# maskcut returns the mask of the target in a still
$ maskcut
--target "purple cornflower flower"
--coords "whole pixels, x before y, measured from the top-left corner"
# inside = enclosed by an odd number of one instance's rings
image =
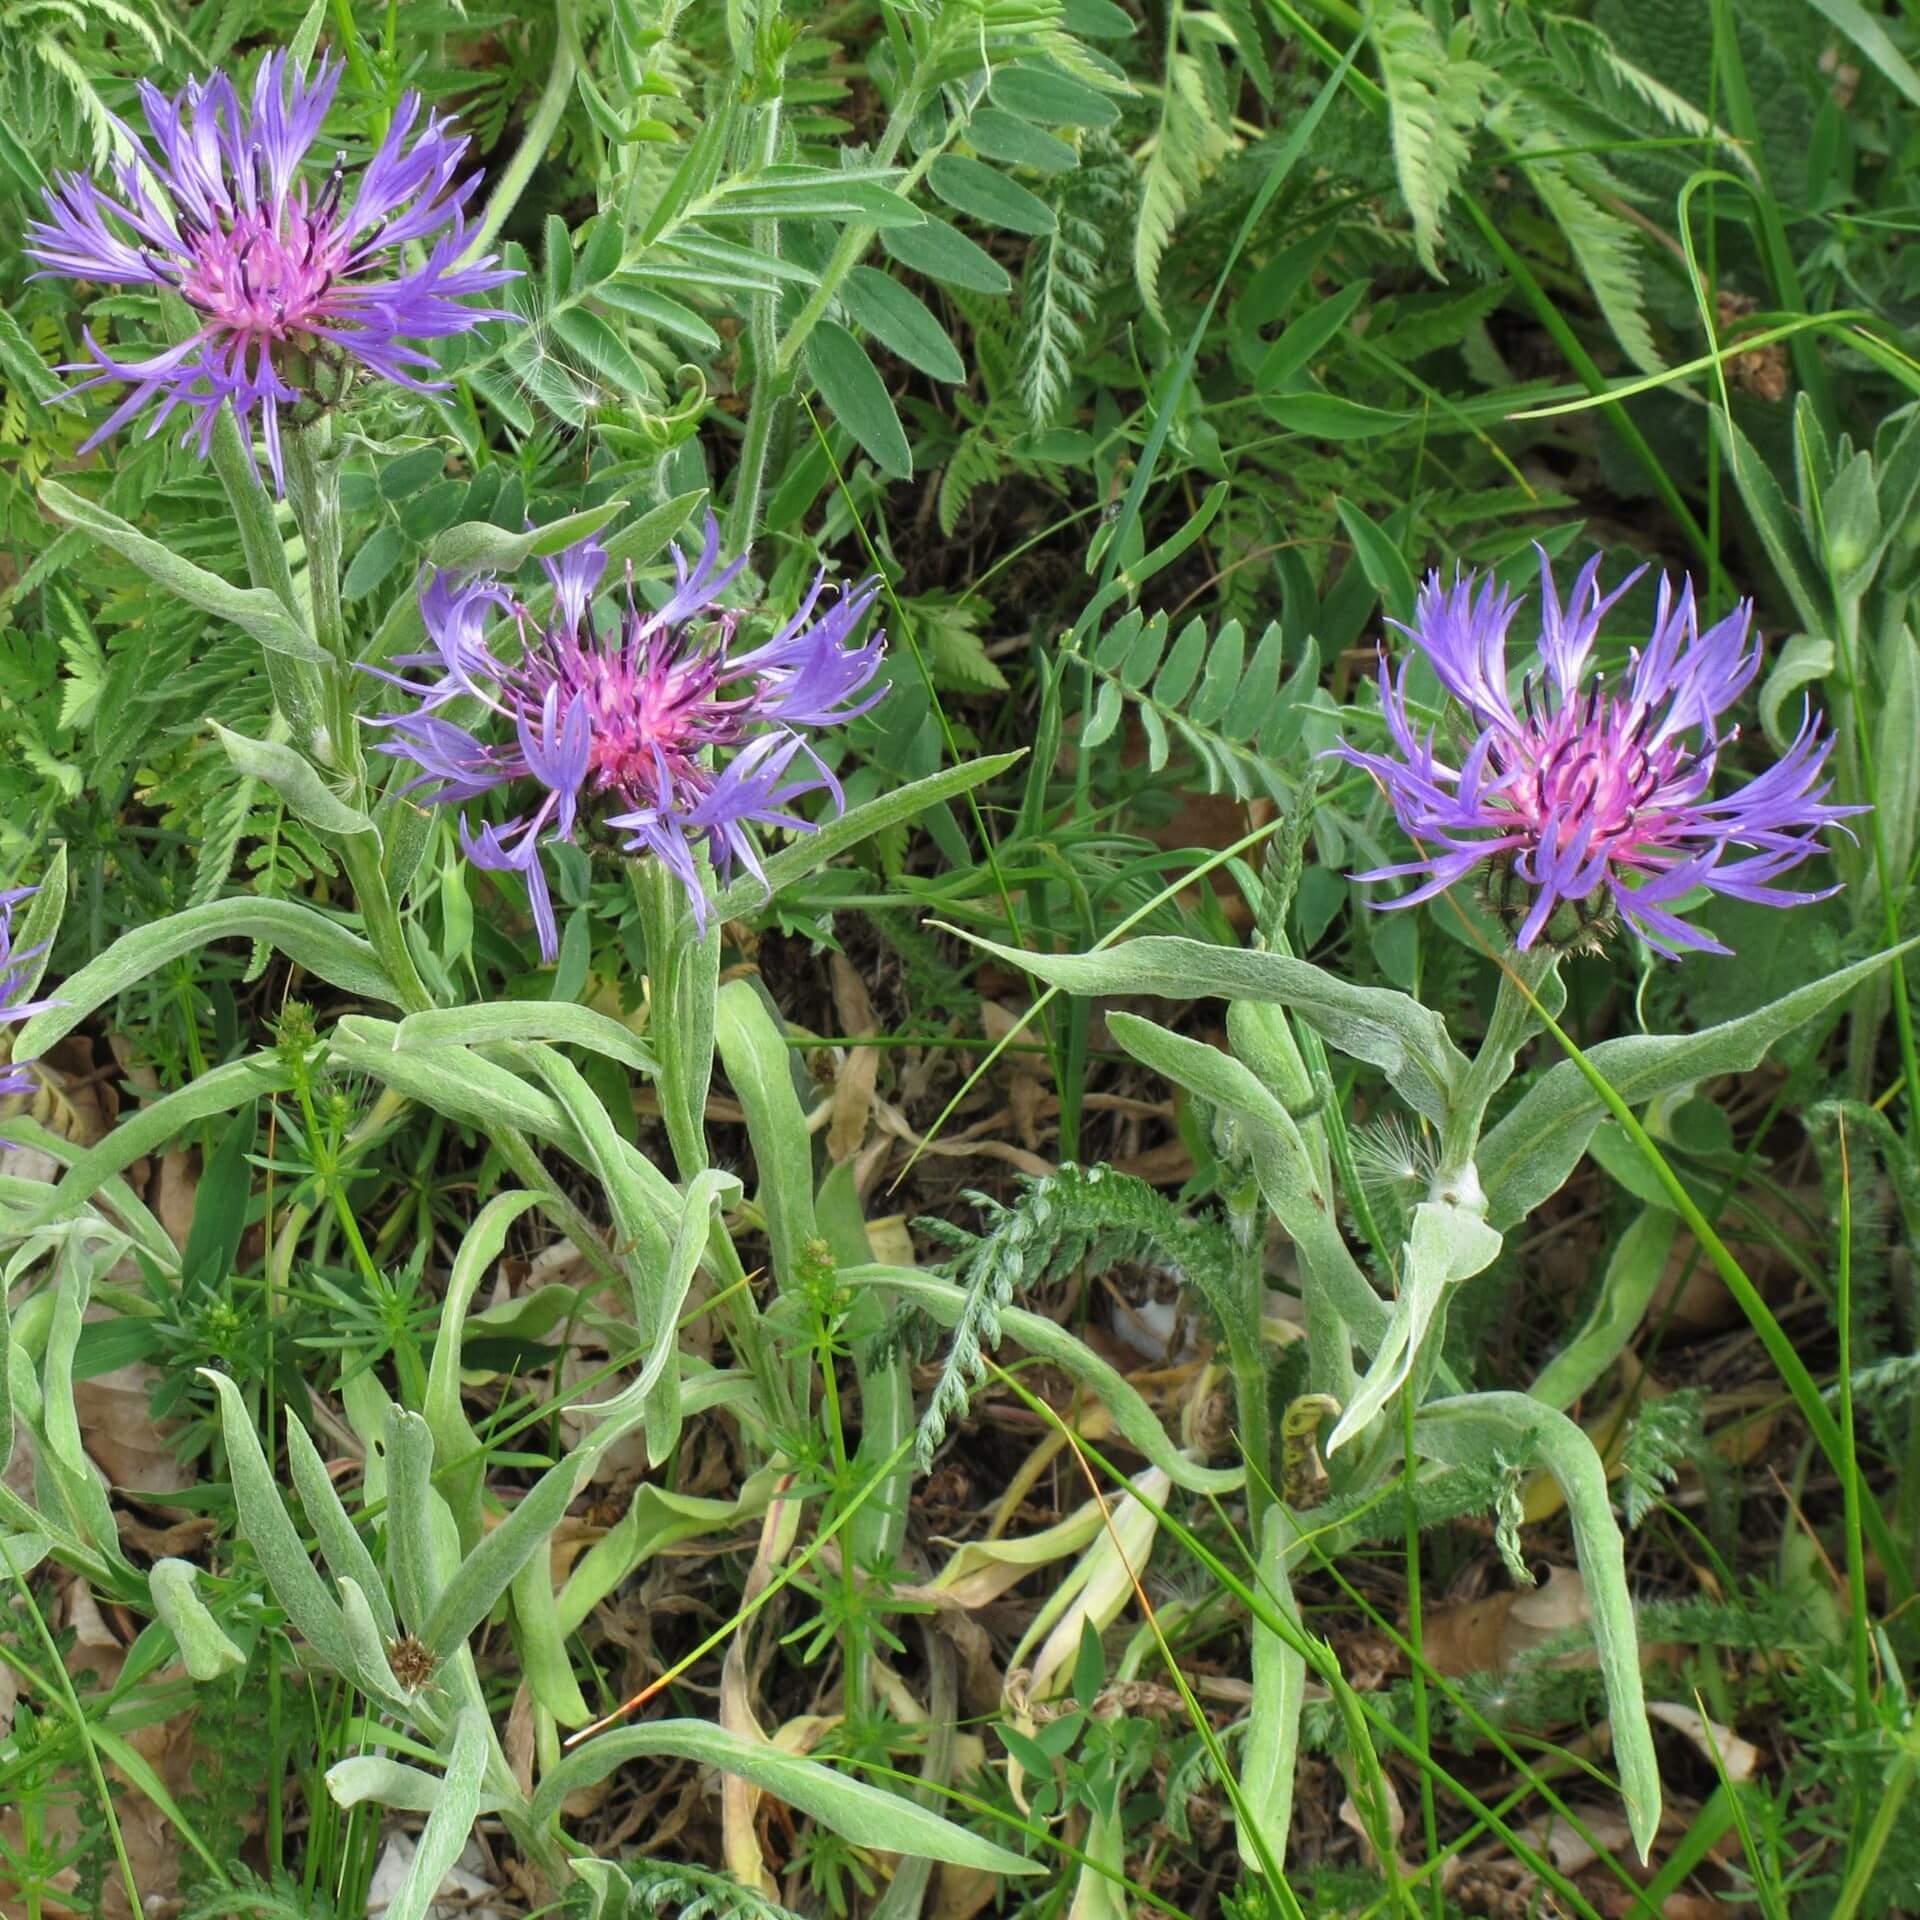
[[[12,1026],[57,1003],[50,1000],[26,1001],[19,998],[24,989],[29,964],[43,949],[15,953],[12,943],[13,908],[36,891],[29,887],[0,891],[0,1026]],[[0,1064],[0,1097],[34,1092],[39,1081],[29,1070],[31,1062],[14,1061]]]
[[[206,457],[221,403],[230,401],[243,427],[257,411],[276,484],[283,487],[279,411],[302,400],[315,359],[350,357],[383,379],[422,393],[435,390],[432,356],[403,342],[448,337],[505,314],[459,304],[514,277],[487,258],[461,266],[467,239],[462,210],[479,177],[454,178],[469,143],[433,114],[409,146],[421,102],[411,91],[399,101],[383,142],[351,186],[343,152],[318,188],[299,168],[318,138],[338,83],[339,64],[325,60],[310,79],[279,53],[261,63],[248,101],[219,70],[170,100],[146,81],[138,89],[158,156],[123,126],[134,155],[114,168],[118,199],[82,173],[69,174],[45,194],[46,219],[28,223],[26,248],[48,274],[177,292],[202,320],[189,340],[146,358],[116,359],[86,333],[91,373],[74,391],[122,381],[132,389],[82,448],[88,451],[156,400],[149,436],[181,407],[192,417],[186,437]],[[428,244],[425,261],[408,267],[401,249],[411,241]]]
[[[1543,550],[1539,663],[1523,676],[1518,710],[1510,694],[1506,633],[1521,603],[1489,579],[1427,577],[1408,635],[1466,718],[1454,759],[1439,752],[1433,731],[1418,732],[1408,701],[1409,656],[1395,681],[1382,657],[1379,694],[1394,754],[1368,754],[1342,744],[1334,752],[1377,777],[1422,858],[1354,876],[1366,882],[1425,875],[1422,885],[1383,906],[1406,907],[1439,894],[1483,862],[1493,862],[1500,905],[1514,899],[1517,946],[1528,949],[1567,905],[1584,931],[1605,917],[1604,887],[1612,908],[1656,951],[1729,951],[1668,908],[1696,887],[1761,904],[1786,907],[1828,895],[1777,890],[1771,882],[1821,849],[1820,830],[1865,808],[1827,804],[1824,770],[1831,744],[1809,718],[1782,757],[1744,786],[1718,799],[1708,797],[1719,751],[1739,734],[1718,719],[1753,681],[1760,662],[1748,601],[1702,634],[1690,580],[1675,594],[1663,577],[1651,637],[1633,652],[1616,691],[1585,669],[1603,618],[1644,568],[1603,597],[1597,584],[1598,556],[1584,567],[1563,610]],[[1508,881],[1519,881],[1529,898],[1513,899]]]
[[[826,581],[820,576],[791,620],[763,645],[735,654],[736,613],[717,604],[745,562],[719,566],[719,524],[709,517],[702,556],[692,567],[675,547],[676,589],[657,612],[635,598],[631,568],[616,618],[601,630],[590,612],[608,562],[605,548],[593,536],[542,563],[554,590],[554,609],[543,626],[498,580],[436,575],[419,601],[433,651],[397,657],[395,665],[438,672],[431,681],[381,674],[420,699],[418,710],[376,720],[392,732],[377,750],[418,763],[426,799],[456,806],[509,783],[527,781],[545,790],[535,806],[503,824],[460,829],[463,848],[477,866],[524,876],[545,961],[558,958],[558,934],[541,858],[543,843],[571,839],[583,809],[618,836],[625,852],[653,854],[680,879],[703,930],[708,908],[695,848],[703,840],[723,882],[736,864],[763,874],[749,827],[813,828],[787,805],[803,793],[824,788],[841,808],[842,790],[801,730],[851,720],[882,696],[859,698],[880,666],[885,636],[846,644],[879,590],[873,580],[839,596],[814,618]],[[511,726],[511,738],[488,743],[439,710],[460,699],[475,701]],[[497,612],[519,627],[519,659],[509,666],[487,648],[484,628]]]

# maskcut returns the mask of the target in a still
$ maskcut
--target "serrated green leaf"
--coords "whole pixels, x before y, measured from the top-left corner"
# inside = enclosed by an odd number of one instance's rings
[[[1423,12],[1405,0],[1371,13],[1367,29],[1377,57],[1388,110],[1396,174],[1413,221],[1416,244],[1423,264],[1439,278],[1438,251],[1442,214],[1471,157],[1469,137],[1485,119],[1484,94],[1495,77],[1487,68],[1455,56]]]

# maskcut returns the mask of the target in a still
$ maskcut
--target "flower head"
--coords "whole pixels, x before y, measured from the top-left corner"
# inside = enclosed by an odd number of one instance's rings
[[[1409,702],[1409,657],[1395,679],[1382,657],[1381,705],[1394,752],[1374,755],[1342,745],[1337,755],[1375,775],[1423,857],[1355,876],[1365,882],[1424,875],[1422,885],[1383,906],[1408,906],[1436,895],[1485,862],[1495,869],[1495,904],[1513,903],[1521,949],[1570,920],[1585,930],[1615,911],[1654,949],[1727,950],[1670,909],[1694,888],[1779,907],[1827,896],[1776,889],[1771,883],[1821,849],[1821,830],[1864,808],[1827,804],[1829,742],[1809,719],[1783,755],[1753,780],[1718,799],[1710,796],[1719,750],[1738,736],[1720,718],[1755,678],[1760,661],[1748,602],[1702,633],[1690,581],[1661,581],[1653,630],[1614,687],[1587,667],[1603,618],[1640,574],[1602,595],[1596,558],[1582,570],[1563,608],[1543,551],[1538,661],[1523,674],[1517,706],[1511,692],[1506,639],[1520,603],[1491,580],[1427,578],[1406,633],[1428,662],[1463,721],[1448,748],[1417,727]]]
[[[33,887],[0,891],[0,1027],[12,1026],[57,1003],[50,1000],[24,1000],[31,963],[45,949],[37,948],[17,953],[13,947],[13,909],[34,893]],[[28,1061],[0,1062],[0,1097],[33,1092],[38,1084]]]
[[[383,379],[419,391],[433,391],[431,355],[405,342],[449,337],[502,314],[460,304],[514,277],[490,257],[462,264],[467,238],[461,211],[478,177],[454,178],[469,144],[433,114],[412,139],[421,104],[416,93],[402,96],[379,148],[351,180],[343,152],[321,180],[301,171],[337,90],[340,67],[325,60],[310,78],[277,54],[262,63],[247,98],[219,71],[170,100],[146,81],[138,89],[156,152],[123,127],[132,155],[113,169],[118,197],[81,172],[66,176],[45,195],[45,219],[28,223],[26,248],[48,274],[176,292],[201,321],[191,338],[146,358],[117,359],[86,334],[91,374],[75,391],[119,381],[132,389],[86,443],[90,449],[154,402],[150,436],[178,409],[189,415],[188,438],[205,457],[221,404],[229,401],[244,428],[257,412],[276,483],[281,483],[280,410],[301,401],[316,362],[353,360]],[[409,266],[401,250],[410,242],[425,246],[425,259]]]
[[[395,665],[429,676],[382,675],[418,698],[417,708],[376,721],[390,732],[378,747],[423,769],[413,786],[434,802],[458,806],[502,786],[525,783],[539,792],[531,807],[502,824],[461,825],[462,845],[474,864],[524,876],[545,959],[558,957],[557,929],[540,856],[545,843],[572,839],[584,813],[628,852],[658,857],[681,880],[703,928],[708,904],[695,850],[703,843],[723,881],[737,864],[760,874],[751,826],[812,827],[789,803],[822,788],[841,806],[840,786],[807,739],[806,730],[855,718],[881,696],[865,693],[883,658],[883,635],[848,644],[878,590],[871,581],[821,607],[825,578],[818,579],[791,620],[761,646],[735,651],[739,614],[718,604],[744,562],[720,566],[718,525],[709,517],[703,553],[693,565],[675,548],[676,585],[665,606],[653,611],[636,597],[631,571],[609,621],[597,625],[593,610],[607,564],[607,551],[594,537],[542,562],[553,591],[553,610],[542,622],[498,580],[436,575],[419,602],[433,650],[397,658]],[[519,657],[510,665],[490,650],[485,629],[502,616],[518,628]],[[475,703],[496,722],[486,739],[443,711],[455,701]]]

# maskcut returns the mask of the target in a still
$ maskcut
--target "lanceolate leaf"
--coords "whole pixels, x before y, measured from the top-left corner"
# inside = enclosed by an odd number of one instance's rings
[[[241,1530],[259,1560],[275,1596],[294,1627],[328,1666],[341,1673],[352,1672],[352,1657],[341,1609],[316,1571],[287,1510],[256,1433],[252,1415],[231,1378],[210,1369],[201,1369],[201,1376],[212,1385],[220,1404],[220,1422]]]
[[[42,482],[39,495],[50,511],[130,560],[159,585],[191,605],[234,623],[270,651],[314,663],[326,658],[311,635],[292,618],[278,599],[264,589],[236,587],[177,555],[168,546],[145,535],[108,510],[91,503],[53,481]]]
[[[735,1774],[815,1819],[854,1845],[948,1862],[987,1873],[1021,1875],[1043,1871],[1042,1862],[1028,1860],[908,1800],[765,1741],[752,1740],[703,1720],[669,1719],[598,1735],[544,1774],[532,1805],[536,1824],[545,1826],[569,1793],[594,1785],[631,1760],[656,1756],[675,1757]]]
[[[284,901],[247,897],[219,901],[134,928],[61,984],[59,1003],[31,1019],[20,1031],[16,1045],[21,1057],[37,1057],[63,1038],[97,1008],[183,954],[221,939],[262,939],[316,976],[348,993],[380,1001],[392,1000],[394,994],[369,944],[311,908]]]
[[[1451,1465],[1484,1467],[1496,1461],[1546,1466],[1563,1489],[1592,1610],[1593,1628],[1609,1702],[1615,1755],[1632,1834],[1643,1861],[1647,1857],[1660,1820],[1660,1779],[1645,1708],[1632,1597],[1627,1583],[1623,1543],[1611,1508],[1606,1470],[1588,1437],[1566,1416],[1520,1393],[1490,1392],[1430,1403],[1415,1416],[1414,1449]]]
[[[1288,1006],[1315,1027],[1329,1044],[1380,1069],[1410,1105],[1433,1121],[1443,1121],[1467,1065],[1438,1015],[1397,991],[1353,985],[1305,961],[1274,953],[1216,946],[1184,938],[1148,936],[1085,955],[1040,954],[1000,945],[962,932],[974,944],[1056,986],[1078,994],[1150,994],[1181,1000],[1213,997],[1259,1001]]]
[[[263,782],[280,794],[295,815],[322,833],[337,837],[374,832],[370,818],[335,794],[309,760],[284,742],[253,739],[214,723],[214,731],[237,770]]]
[[[438,1795],[419,1838],[417,1849],[401,1887],[386,1906],[386,1920],[425,1920],[442,1883],[464,1849],[481,1808],[488,1753],[488,1732],[481,1714],[466,1707],[456,1721],[452,1749]]]
[[[1713,1076],[1748,1071],[1756,1066],[1775,1042],[1837,1002],[1915,942],[1870,958],[1809,984],[1748,1015],[1693,1034],[1636,1035],[1600,1042],[1586,1056],[1628,1104],[1638,1106],[1664,1093]],[[1520,1221],[1566,1181],[1606,1110],[1573,1061],[1563,1060],[1547,1071],[1482,1141],[1477,1159],[1491,1224],[1503,1229]]]
[[[1021,751],[972,760],[914,782],[823,821],[816,831],[800,838],[764,861],[765,884],[752,875],[742,875],[720,894],[712,911],[722,921],[753,913],[783,887],[793,885],[825,867],[839,853],[995,777],[1019,761]]]
[[[922,301],[893,278],[872,268],[860,267],[851,271],[841,293],[850,314],[884,346],[932,378],[956,383],[966,379],[965,363],[944,328]]]

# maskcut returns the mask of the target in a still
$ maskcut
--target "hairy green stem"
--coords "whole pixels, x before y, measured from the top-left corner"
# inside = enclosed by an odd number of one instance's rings
[[[1529,950],[1513,950],[1500,959],[1501,975],[1487,1030],[1444,1126],[1436,1187],[1445,1186],[1470,1171],[1488,1106],[1511,1075],[1516,1054],[1538,1028],[1537,995],[1557,967],[1559,952],[1544,940]]]
[[[274,595],[294,619],[306,626],[308,614],[299,599],[272,502],[262,484],[256,463],[230,406],[220,407],[210,442],[213,467],[227,497],[251,584]],[[264,647],[261,655],[276,706],[286,720],[294,743],[305,753],[324,724],[325,690],[317,666]],[[196,318],[182,300],[162,295],[163,314],[169,335],[177,343],[193,334]]]
[[[316,761],[344,776],[352,805],[364,809],[370,799],[352,699],[352,672],[347,657],[340,579],[342,550],[338,464],[331,450],[331,422],[324,419],[287,436],[284,456],[291,504],[306,546],[309,596],[316,638],[331,659],[317,671],[322,718],[301,745]],[[365,930],[391,985],[396,1003],[406,1012],[422,1011],[433,1004],[406,939],[401,915],[390,886],[377,833],[364,831],[333,836],[360,910]]]
[[[1916,1762],[1911,1752],[1900,1755],[1882,1789],[1872,1821],[1851,1861],[1848,1875],[1830,1920],[1853,1920],[1861,1906],[1887,1846],[1892,1837],[1915,1778]]]
[[[847,275],[862,261],[877,236],[878,228],[861,225],[846,226],[812,294],[781,338],[773,366],[781,378],[791,378],[807,339],[830,307]],[[883,167],[893,164],[912,121],[918,114],[926,98],[916,79],[903,94],[875,156],[875,165]],[[917,157],[902,184],[903,193],[915,187],[948,144],[945,138]]]
[[[729,542],[734,553],[744,552],[754,536],[775,422],[792,382],[776,374],[778,288],[770,285],[752,295],[749,322],[754,377],[748,417],[729,517]],[[778,159],[781,129],[781,97],[775,73],[766,98],[757,106],[742,141],[749,167],[771,167]],[[776,219],[768,218],[753,223],[754,249],[769,257],[778,257],[779,227]]]
[[[715,1013],[718,990],[719,927],[711,921],[704,936],[687,927],[688,902],[680,882],[659,860],[643,859],[631,866],[631,880],[646,942],[650,1011],[649,1034],[659,1063],[655,1083],[671,1147],[682,1178],[690,1179],[708,1165],[705,1108],[713,1070]]]
[[[331,415],[323,412],[316,421],[288,432],[283,439],[283,460],[290,502],[305,545],[313,632],[321,647],[337,661],[345,657],[345,623],[340,581],[343,538]]]
[[[550,145],[573,91],[576,68],[572,27],[573,0],[554,0],[557,37],[552,68],[517,148],[497,182],[459,264],[470,265],[487,250],[513,212]]]

